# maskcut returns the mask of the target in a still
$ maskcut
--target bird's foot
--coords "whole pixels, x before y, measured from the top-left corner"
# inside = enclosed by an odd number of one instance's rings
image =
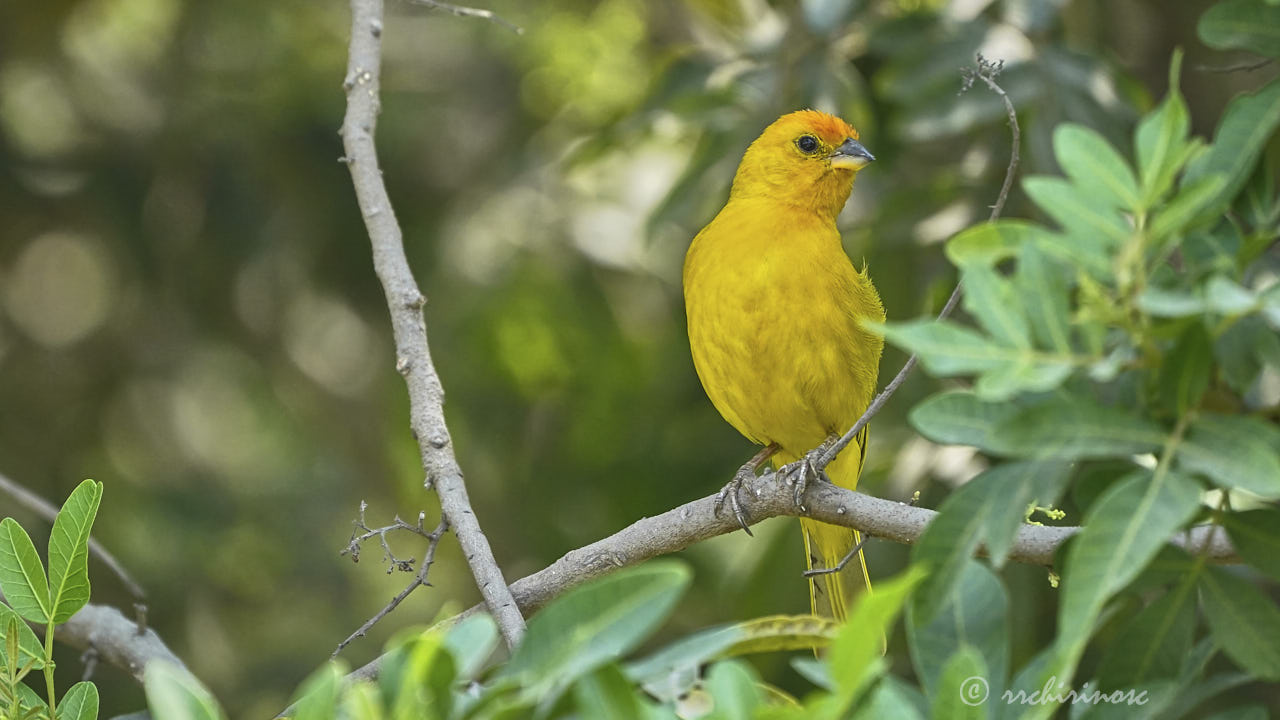
[[[738,469],[733,479],[721,489],[716,498],[714,506],[714,514],[719,516],[727,499],[728,500],[738,524],[749,536],[754,535],[749,528],[747,511],[743,506],[739,498],[739,493],[746,481],[755,477],[763,465],[778,449],[777,444],[769,444]]]
[[[714,513],[719,516],[727,499],[739,526],[750,536],[754,535],[749,527],[747,513],[738,496],[744,483],[755,476],[755,469],[751,463],[746,463],[736,472],[734,478],[722,488],[717,495],[714,507]]]
[[[803,496],[811,481],[830,481],[825,474],[825,465],[821,459],[830,442],[830,439],[818,447],[810,451],[799,459],[780,468],[778,472],[778,478],[793,488],[793,504],[803,512],[808,512],[803,503]]]

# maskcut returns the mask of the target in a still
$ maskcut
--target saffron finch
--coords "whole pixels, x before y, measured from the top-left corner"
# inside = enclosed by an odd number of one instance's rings
[[[861,416],[874,396],[883,341],[860,323],[885,319],[880,298],[867,273],[856,269],[844,251],[835,220],[850,195],[856,174],[875,158],[858,141],[858,132],[840,118],[811,109],[786,114],[766,128],[747,150],[735,175],[727,204],[693,240],[684,262],[683,279],[689,337],[695,368],[707,394],[722,416],[746,438],[766,447],[744,467],[720,496],[730,498],[740,523],[746,528],[736,496],[740,482],[770,459],[776,469],[804,459],[807,452],[842,434]],[[871,586],[861,551],[858,562],[839,572],[810,577],[811,611],[844,621],[850,596],[862,579]],[[834,568],[861,540],[858,531],[801,518],[809,568]],[[855,489],[865,456],[866,428],[851,447],[825,469],[830,480],[838,486]],[[798,466],[803,482],[805,465]]]

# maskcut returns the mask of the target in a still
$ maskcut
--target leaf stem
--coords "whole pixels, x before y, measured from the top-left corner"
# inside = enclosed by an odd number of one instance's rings
[[[56,718],[56,705],[54,681],[53,641],[54,629],[54,624],[51,619],[45,630],[45,657],[44,670],[50,718]]]

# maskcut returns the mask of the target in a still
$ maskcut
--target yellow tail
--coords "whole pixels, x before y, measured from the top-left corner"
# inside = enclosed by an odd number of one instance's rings
[[[850,561],[841,571],[809,578],[812,614],[831,617],[840,622],[847,620],[849,599],[864,585],[870,593],[871,583],[864,552],[859,549],[857,562]],[[810,569],[835,567],[862,539],[858,531],[801,517],[801,527],[804,539],[807,565]],[[866,432],[865,427],[856,440],[856,447],[848,447],[825,471],[834,484],[851,490],[856,488],[865,454]]]

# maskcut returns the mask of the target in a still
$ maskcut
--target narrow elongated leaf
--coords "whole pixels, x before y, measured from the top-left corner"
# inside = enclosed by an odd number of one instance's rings
[[[1123,689],[1151,680],[1177,678],[1182,661],[1190,650],[1196,615],[1196,606],[1193,582],[1182,582],[1138,613],[1124,628],[1111,644],[1096,674],[1102,690]]]
[[[1269,499],[1280,498],[1280,432],[1266,422],[1255,418],[1204,413],[1194,419],[1187,436],[1179,446],[1176,455],[1179,465],[1184,471],[1201,473],[1220,487],[1244,489]]]
[[[604,663],[621,656],[647,637],[668,615],[690,582],[690,572],[685,565],[670,561],[657,561],[616,573],[570,591],[553,602],[531,620],[525,638],[499,676],[517,678],[545,702],[553,701],[555,696],[579,677]]]
[[[49,588],[53,623],[65,622],[88,602],[90,591],[87,564],[90,531],[99,506],[102,494],[102,484],[92,480],[85,480],[72,492],[56,516],[49,542]]]
[[[989,266],[1016,256],[1025,245],[1044,241],[1050,233],[1044,228],[1027,221],[1012,219],[974,225],[959,233],[947,242],[945,250],[947,256],[954,265],[961,267],[978,264]]]
[[[333,720],[344,673],[331,661],[312,674],[299,688],[295,697],[295,713],[291,716],[291,720]]]
[[[89,682],[83,681],[77,683],[67,690],[56,706],[56,720],[96,720],[99,708],[99,696],[96,686]]]
[[[1105,206],[1101,206],[1092,201],[1069,182],[1061,178],[1045,176],[1032,176],[1023,179],[1023,189],[1031,199],[1073,237],[1094,238],[1104,241],[1108,246],[1118,246],[1129,238],[1131,230],[1117,212]]]
[[[1201,17],[1197,25],[1197,32],[1207,46],[1224,50],[1243,50],[1270,57],[1280,57],[1280,6],[1265,3],[1260,0],[1226,0],[1210,7]]]
[[[1051,400],[1028,408],[1008,417],[995,428],[993,435],[999,439],[999,446],[993,450],[1009,456],[1061,459],[1100,459],[1130,456],[1155,450],[1164,442],[1166,434],[1160,427],[1143,418],[1118,408],[1099,405],[1084,398],[1055,397]]]
[[[863,594],[858,597],[852,612],[829,651],[828,660],[831,676],[836,685],[833,704],[843,713],[870,682],[885,671],[885,665],[881,657],[884,639],[893,626],[908,595],[923,577],[923,570],[910,566],[906,571],[878,585],[875,592]]]
[[[1067,284],[1064,275],[1036,244],[1027,244],[1019,251],[1014,282],[1019,299],[1023,303],[1033,334],[1038,345],[1067,355],[1072,351]]]
[[[0,523],[0,588],[13,610],[26,619],[38,623],[47,623],[52,615],[52,608],[49,602],[49,590],[44,568],[31,540],[23,528],[12,518],[5,517]]]
[[[1230,279],[1221,275],[1214,275],[1205,283],[1204,294],[1207,307],[1214,312],[1228,316],[1232,316],[1254,311],[1259,307],[1260,299],[1251,291],[1241,286]]]
[[[1100,134],[1090,128],[1070,123],[1064,123],[1056,128],[1053,135],[1054,152],[1059,164],[1079,189],[1086,194],[1109,206],[1135,211],[1139,209],[1137,181],[1132,170],[1124,159]]]
[[[1221,174],[1212,174],[1197,179],[1181,189],[1176,196],[1161,208],[1150,225],[1150,236],[1158,242],[1181,230],[1194,219],[1207,213],[1211,215],[1216,211],[1220,212],[1228,198],[1223,197],[1222,191],[1226,186],[1226,177]]]
[[[1222,524],[1240,555],[1248,564],[1268,574],[1275,579],[1280,580],[1280,510],[1269,508],[1236,513],[1225,514],[1222,519]]]
[[[1069,548],[1064,568],[1058,630],[1063,652],[1058,657],[1068,665],[1073,665],[1092,631],[1092,627],[1107,599],[1137,576],[1173,534],[1193,516],[1199,504],[1200,488],[1193,480],[1174,472],[1153,473],[1142,469],[1117,482],[1093,503],[1080,533]]]
[[[1216,129],[1213,143],[1208,152],[1195,159],[1188,167],[1183,182],[1185,186],[1205,177],[1216,174],[1222,175],[1226,181],[1218,196],[1228,200],[1235,197],[1248,178],[1258,159],[1262,147],[1280,123],[1280,80],[1274,80],[1255,93],[1238,96],[1229,103]]]
[[[912,662],[928,696],[937,696],[945,662],[963,647],[971,647],[979,653],[989,671],[984,677],[995,696],[1000,696],[1008,669],[1009,655],[1008,597],[999,579],[979,561],[968,560],[940,612],[931,620],[922,623],[914,610],[926,589],[922,587],[914,596],[906,620],[907,636]]]
[[[1142,119],[1135,131],[1135,145],[1138,161],[1143,207],[1150,208],[1170,187],[1176,174],[1189,155],[1186,141],[1190,126],[1189,113],[1179,90],[1179,81],[1182,56],[1181,51],[1176,51],[1171,62],[1169,90],[1164,100],[1157,108]]]
[[[444,638],[444,646],[453,654],[458,670],[459,679],[466,681],[472,680],[496,648],[498,643],[498,632],[496,624],[488,614],[480,613],[467,618],[450,628]]]
[[[1015,404],[984,402],[970,391],[946,391],[934,395],[917,404],[908,414],[908,421],[917,432],[934,442],[946,444],[971,445],[984,450],[994,450],[999,440],[994,430],[1005,420],[1019,412],[1019,407]]]
[[[18,657],[16,667],[20,668],[29,666],[33,669],[43,668],[44,649],[40,641],[27,623],[15,612],[5,604],[0,603],[0,668],[8,667],[7,647],[8,645],[7,628],[13,627],[16,631],[18,643]]]
[[[978,322],[988,334],[1002,345],[1027,349],[1031,347],[1030,328],[1011,283],[989,266],[980,264],[971,264],[962,268],[962,278],[965,288],[963,299],[964,307]]]
[[[974,391],[982,399],[988,401],[1005,401],[1021,393],[1041,393],[1056,389],[1068,379],[1074,370],[1073,363],[1028,358],[985,371],[975,382]]]
[[[1206,305],[1202,296],[1187,291],[1175,289],[1164,289],[1152,286],[1145,289],[1137,298],[1137,305],[1143,312],[1156,317],[1168,317],[1172,318],[1193,316],[1205,313]]]
[[[1274,640],[1280,636],[1280,609],[1251,583],[1223,569],[1210,567],[1200,577],[1199,586],[1206,617],[1215,638],[1228,656],[1246,670],[1262,678],[1273,681],[1280,680],[1280,644]]]
[[[983,543],[992,564],[998,568],[1003,566],[1031,505],[1052,506],[1057,502],[1069,479],[1072,465],[1066,462],[1035,460],[1006,463],[987,470],[982,475],[989,477],[991,499],[982,535]]]
[[[930,374],[943,377],[984,371],[1015,361],[1028,353],[999,345],[969,329],[948,321],[917,320],[908,322],[877,325],[873,329],[881,332],[888,341],[910,352],[918,354],[923,365]]]

